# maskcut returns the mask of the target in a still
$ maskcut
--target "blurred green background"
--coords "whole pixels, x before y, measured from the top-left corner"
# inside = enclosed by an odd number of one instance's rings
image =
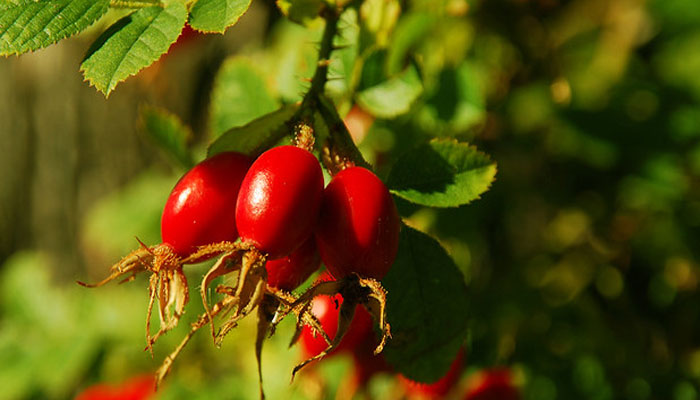
[[[424,91],[408,112],[394,119],[377,119],[359,146],[384,177],[398,155],[433,136],[449,135],[474,144],[497,160],[499,172],[492,189],[472,204],[454,209],[426,209],[399,201],[399,208],[408,223],[437,237],[463,270],[472,305],[464,314],[471,327],[462,387],[472,371],[499,364],[513,367],[526,399],[697,399],[700,388],[700,298],[698,294],[700,230],[700,2],[694,0],[538,0],[440,1],[401,1],[402,15],[395,26],[379,20],[376,37],[385,29],[391,50],[405,44],[420,68]],[[226,34],[197,37],[118,87],[108,100],[83,82],[77,66],[99,29],[31,54],[0,61],[0,399],[69,398],[98,381],[116,383],[154,370],[202,309],[195,297],[180,327],[158,342],[153,360],[143,349],[147,279],[141,276],[132,283],[87,290],[73,282],[102,278],[110,265],[138,245],[135,236],[149,244],[159,243],[159,215],[169,191],[183,171],[171,163],[138,128],[138,107],[147,103],[171,110],[194,129],[194,148],[202,154],[212,124],[207,107],[214,76],[227,55],[241,54],[255,61],[267,83],[287,102],[298,98],[311,71],[320,26],[304,28],[281,18],[272,1],[255,1],[246,16]],[[253,351],[254,325],[251,319],[235,330],[218,350],[203,331],[180,356],[159,399],[257,398],[257,383]],[[350,359],[332,359],[289,384],[291,368],[301,357],[297,348],[286,349],[292,328],[286,323],[262,353],[265,388],[269,398],[333,398],[351,367]],[[378,398],[400,397],[394,377],[382,376],[371,382],[369,393]],[[185,268],[189,276],[200,277],[207,265]],[[351,100],[337,96],[342,112],[349,110]],[[329,89],[342,93],[342,82],[331,81]]]

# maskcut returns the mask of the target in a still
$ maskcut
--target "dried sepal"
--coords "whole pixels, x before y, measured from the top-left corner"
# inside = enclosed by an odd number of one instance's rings
[[[207,291],[212,281],[217,278],[224,275],[240,269],[242,261],[242,255],[241,251],[232,250],[232,251],[226,253],[218,259],[216,263],[212,267],[205,275],[202,281],[201,288],[201,295],[204,308],[206,313],[209,317],[212,337],[216,337],[215,327],[207,299]]]
[[[154,254],[153,248],[149,248],[144,245],[141,247],[133,251],[119,261],[110,268],[110,275],[101,281],[93,284],[86,283],[81,281],[77,281],[78,284],[85,287],[93,288],[100,287],[116,279],[128,274],[129,276],[124,280],[122,282],[130,280],[139,272],[147,270],[150,265],[152,265]]]
[[[262,348],[273,318],[275,313],[279,306],[279,300],[274,296],[266,293],[263,297],[258,307],[258,322],[255,346],[255,351],[259,383],[259,392],[261,400],[265,398],[263,384],[261,358]]]
[[[387,340],[391,338],[391,330],[386,318],[386,313],[387,291],[383,287],[379,281],[368,278],[358,278],[358,282],[360,286],[370,291],[359,300],[372,316],[374,320],[378,325],[382,333],[380,342],[373,352],[377,355],[382,352]]]
[[[166,357],[156,373],[155,385],[157,389],[169,372],[173,363],[180,353],[186,346],[196,332],[204,326],[208,324],[211,318],[213,318],[223,311],[230,308],[230,303],[234,300],[230,297],[226,297],[214,305],[211,309],[209,314],[205,313],[201,314],[196,322],[192,324],[192,328],[175,349],[175,350]]]
[[[149,300],[146,315],[146,349],[151,351],[153,343],[163,334],[176,326],[189,299],[187,280],[182,270],[184,260],[176,255],[166,243],[150,247],[139,241],[140,247],[132,252],[110,268],[110,275],[101,281],[94,284],[89,284],[78,281],[80,285],[87,287],[99,287],[116,279],[126,276],[120,283],[128,282],[134,279],[135,275],[143,271],[148,271],[152,273],[149,282]],[[158,302],[158,312],[160,319],[160,329],[155,335],[151,335],[150,323],[153,309],[157,298]]]
[[[216,335],[215,340],[215,345],[220,346],[223,339],[230,331],[237,326],[239,320],[243,318],[258,306],[262,300],[265,293],[266,283],[266,270],[265,268],[266,256],[254,249],[249,249],[243,253],[241,266],[236,287],[233,296],[231,307],[234,307],[233,315],[229,318]]]
[[[308,309],[314,297],[321,295],[334,295],[340,292],[341,288],[345,285],[344,279],[337,281],[323,281],[314,283],[311,287],[294,301],[286,304],[286,307],[278,311],[273,320],[273,328],[290,313],[294,312],[298,315],[303,315],[306,309]]]
[[[283,318],[279,315],[288,315],[289,312],[293,312],[296,316],[296,322],[295,331],[288,347],[294,346],[300,336],[304,326],[309,326],[315,335],[321,335],[329,345],[331,340],[323,329],[319,320],[310,310],[310,302],[304,304],[300,303],[294,308],[289,307],[295,303],[297,299],[293,294],[280,289],[267,286],[268,292],[278,300],[278,306],[271,320],[270,333],[270,337],[275,333],[276,324]]]
[[[310,363],[321,359],[334,350],[338,346],[349,329],[354,316],[357,305],[353,298],[352,300],[345,299],[340,307],[338,321],[338,328],[335,336],[327,348],[318,354],[306,360],[294,367],[292,374],[292,381],[296,373]]]

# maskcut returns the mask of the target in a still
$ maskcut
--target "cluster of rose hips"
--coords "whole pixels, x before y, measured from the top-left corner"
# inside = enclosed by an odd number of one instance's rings
[[[194,323],[191,331],[163,364],[156,377],[158,382],[167,374],[174,359],[197,330],[208,324],[217,343],[245,316],[257,308],[259,325],[256,352],[259,361],[263,339],[285,315],[297,314],[296,339],[305,326],[321,337],[326,345],[324,349],[297,367],[294,371],[332,351],[348,329],[357,305],[364,304],[377,322],[383,335],[375,350],[379,353],[390,334],[385,318],[386,293],[379,282],[392,266],[398,247],[400,219],[390,194],[379,178],[367,169],[345,164],[325,188],[320,163],[307,147],[286,145],[270,149],[254,160],[243,154],[232,152],[220,153],[198,164],[181,178],[172,191],[164,208],[161,223],[162,244],[148,247],[144,244],[112,267],[110,277],[90,287],[99,286],[118,278],[128,281],[141,271],[149,271],[151,275],[149,286],[150,295],[146,324],[148,350],[162,334],[176,326],[189,300],[189,292],[183,266],[219,257],[202,279],[201,294],[206,312]],[[345,298],[336,333],[331,339],[311,310],[312,299],[321,295],[334,295],[338,293]],[[335,280],[320,282],[298,297],[290,293],[319,268],[321,260]],[[207,292],[215,278],[234,272],[239,272],[234,286],[219,285],[214,290],[224,298],[210,306]],[[152,310],[156,302],[161,324],[157,333],[151,336],[150,323]],[[218,315],[227,315],[227,319],[217,330],[213,319]]]

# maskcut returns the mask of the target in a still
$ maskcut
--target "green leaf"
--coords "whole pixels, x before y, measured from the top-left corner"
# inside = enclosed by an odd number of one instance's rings
[[[293,21],[302,24],[307,24],[312,20],[319,16],[323,4],[323,0],[277,0],[277,4],[282,13]]]
[[[248,9],[252,0],[198,0],[191,9],[190,13],[189,24],[195,29],[204,32],[224,33],[227,28],[235,24]]]
[[[400,74],[392,78],[362,91],[357,96],[357,101],[363,108],[377,117],[382,118],[393,118],[408,112],[414,101],[419,97],[423,90],[422,83],[417,69],[413,64]]]
[[[106,13],[109,7],[109,0],[40,0],[36,1],[22,0],[0,1],[0,55],[18,54],[39,49],[50,45],[60,40],[76,34],[85,29]]]
[[[165,110],[150,106],[145,106],[140,111],[140,118],[141,126],[145,133],[170,157],[179,164],[187,169],[191,168],[193,164],[192,158],[187,147],[187,143],[193,135],[190,128],[183,123],[176,115],[172,114]]]
[[[467,290],[462,276],[452,260],[437,241],[425,234],[407,226],[402,226],[398,254],[394,264],[382,282],[388,293],[387,316],[392,332],[392,337],[383,353],[390,364],[399,372],[411,379],[422,382],[434,382],[445,374],[467,335],[467,319],[464,313],[467,308]]]
[[[392,41],[388,48],[388,52],[386,64],[387,72],[390,75],[396,74],[404,67],[409,53],[421,40],[425,39],[437,21],[434,15],[423,13],[410,13],[401,17],[392,36]]]
[[[278,110],[261,117],[244,126],[234,128],[223,134],[215,141],[210,146],[208,150],[208,157],[225,151],[236,151],[251,155],[257,155],[275,144],[290,133],[286,123],[300,107],[296,104],[284,106]]]
[[[475,125],[482,122],[485,117],[485,100],[481,82],[485,80],[468,63],[464,63],[457,68],[446,68],[440,71],[437,89],[427,97],[427,101],[420,109],[417,114],[418,120],[424,130],[434,135],[443,134],[452,135],[463,132]]]
[[[488,190],[495,177],[497,169],[496,164],[485,154],[479,151],[475,147],[449,139],[436,139],[415,149],[402,156],[393,167],[388,180],[387,185],[394,194],[411,202],[427,206],[440,207],[455,207],[466,204],[478,198],[483,193]]]
[[[323,25],[306,28],[283,19],[273,28],[271,49],[266,55],[266,62],[270,69],[270,76],[274,76],[274,86],[282,99],[286,102],[302,101],[303,94],[307,92],[310,86],[310,80],[315,72],[318,56],[318,44],[321,39]]]
[[[223,64],[216,77],[212,93],[210,123],[213,139],[232,128],[244,125],[257,118],[276,110],[280,106],[271,93],[263,77],[250,61],[240,57],[231,57]]]
[[[118,21],[100,36],[92,46],[81,66],[83,72],[86,79],[99,90],[108,96],[118,83],[135,74],[158,59],[176,40],[183,28],[187,19],[187,11],[184,4],[179,2],[172,2],[163,8],[159,7],[149,7],[141,9]]]

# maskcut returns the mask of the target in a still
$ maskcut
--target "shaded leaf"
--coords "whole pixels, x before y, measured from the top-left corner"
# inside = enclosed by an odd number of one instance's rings
[[[475,125],[482,122],[485,117],[485,101],[481,83],[483,79],[469,64],[464,63],[457,68],[446,68],[441,71],[438,77],[438,86],[434,93],[429,95],[425,104],[420,108],[417,117],[424,130],[437,134],[453,134],[463,132]]]
[[[415,100],[419,97],[423,90],[422,83],[417,69],[413,64],[400,74],[396,76],[360,92],[357,96],[357,102],[366,110],[378,117],[383,118],[392,118],[407,113]]]
[[[227,28],[235,24],[250,6],[251,0],[198,0],[191,9],[188,23],[195,29],[204,32],[209,32],[224,33]]]
[[[187,143],[192,136],[191,129],[187,126],[175,115],[165,110],[156,108],[151,106],[145,106],[140,111],[141,125],[145,133],[163,150],[173,159],[182,166],[188,169],[193,166],[192,158],[187,148]]]
[[[434,382],[445,374],[467,336],[467,319],[464,313],[467,308],[467,293],[463,278],[453,261],[437,241],[425,234],[407,226],[403,226],[396,261],[382,282],[388,293],[387,317],[392,328],[392,338],[383,352],[387,360],[396,370],[412,380],[423,382]]]
[[[43,48],[84,30],[105,14],[109,7],[109,0],[41,0],[37,1],[17,0],[9,1],[0,1],[0,55],[18,54]]]
[[[232,128],[244,125],[257,118],[276,110],[280,106],[269,90],[263,77],[249,60],[239,57],[231,57],[223,64],[216,77],[212,94],[211,106],[210,123],[213,139]]]
[[[86,80],[107,96],[119,83],[157,60],[177,39],[184,26],[187,19],[187,11],[183,3],[172,2],[165,7],[149,7],[141,9],[118,21],[100,36],[92,46],[81,66]]]
[[[401,157],[392,168],[387,184],[392,193],[409,201],[423,205],[437,207],[455,207],[466,204],[476,199],[489,188],[494,179],[497,170],[496,165],[487,155],[479,151],[475,147],[449,139],[436,139],[409,152]]]
[[[299,106],[295,104],[284,106],[278,110],[261,117],[244,126],[231,129],[222,135],[214,142],[210,146],[208,150],[208,157],[226,151],[235,151],[251,155],[257,155],[275,144],[290,133],[286,123],[294,114],[298,110]]]

